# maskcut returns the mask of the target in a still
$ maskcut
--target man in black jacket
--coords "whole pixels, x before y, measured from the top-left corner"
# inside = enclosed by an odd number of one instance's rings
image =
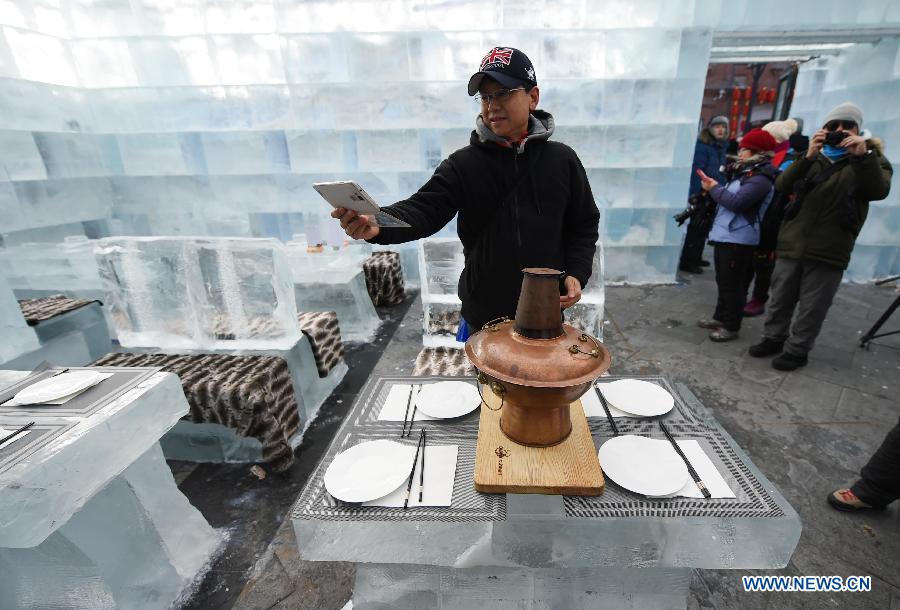
[[[474,331],[495,318],[514,316],[522,280],[523,267],[549,267],[566,272],[560,305],[563,309],[577,303],[589,278],[598,235],[599,214],[584,169],[575,152],[566,145],[549,140],[555,126],[551,114],[537,109],[539,94],[533,66],[523,52],[509,47],[495,47],[483,58],[479,70],[469,80],[468,93],[479,97],[481,108],[469,145],[453,153],[438,166],[430,180],[408,199],[384,208],[388,213],[410,224],[410,228],[382,228],[371,225],[371,218],[340,208],[332,212],[350,237],[378,244],[402,243],[430,236],[459,214],[457,230],[464,249],[465,265],[458,286],[464,322]]]

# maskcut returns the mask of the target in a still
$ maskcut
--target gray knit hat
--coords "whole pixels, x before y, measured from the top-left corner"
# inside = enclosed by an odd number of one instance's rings
[[[729,125],[729,121],[727,117],[723,115],[717,115],[710,120],[707,127],[713,127],[714,125],[721,124],[725,125],[726,129],[727,129]]]
[[[825,117],[822,123],[824,125],[833,120],[852,121],[856,123],[861,130],[863,123],[863,114],[861,109],[855,104],[851,102],[845,102],[833,108]]]

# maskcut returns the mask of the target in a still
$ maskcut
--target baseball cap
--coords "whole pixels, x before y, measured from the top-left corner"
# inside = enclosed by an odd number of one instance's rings
[[[478,71],[470,79],[468,85],[468,94],[471,96],[476,94],[484,77],[488,77],[496,81],[504,87],[511,88],[522,86],[529,88],[537,85],[534,68],[530,60],[523,52],[511,47],[494,47],[483,57]]]

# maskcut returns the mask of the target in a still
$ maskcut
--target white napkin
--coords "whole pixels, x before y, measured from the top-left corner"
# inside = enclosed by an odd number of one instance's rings
[[[697,440],[675,440],[707,488],[713,498],[735,498],[736,496],[705,452]],[[697,486],[692,477],[688,476],[688,481],[682,489],[669,497],[680,496],[694,498],[704,498],[703,494]],[[676,453],[675,458],[682,459]]]
[[[32,430],[27,430],[16,435],[16,436],[1,444],[0,445],[0,449],[1,449],[23,438],[29,434]],[[11,434],[16,430],[12,429],[4,429],[0,428],[0,438],[6,437],[7,435]]]
[[[426,451],[423,502],[418,502],[421,465],[421,454],[416,464],[408,506],[451,506],[459,445],[426,445]],[[363,503],[364,506],[403,507],[406,496],[407,480],[402,485],[391,493],[381,498]],[[410,447],[408,467],[412,465],[412,461],[415,455],[415,447]]]
[[[112,376],[115,373],[98,373],[96,381],[89,386],[66,396],[50,401],[41,401],[40,403],[36,403],[25,400],[24,401],[14,398],[6,402],[4,406],[25,406],[34,404],[41,405],[61,405],[76,397],[82,393],[95,386],[104,380]]]
[[[605,412],[597,394],[592,387],[580,398],[585,412],[586,417],[606,417]],[[613,417],[639,417],[620,410],[614,407],[607,401],[609,407],[610,413]]]
[[[404,421],[404,415],[406,414],[407,404],[409,404],[409,413],[407,417],[411,416],[413,411],[417,394],[420,387],[417,383],[411,401],[409,400],[410,392],[410,384],[395,384],[391,388],[377,419],[380,421]],[[414,421],[432,421],[436,419],[421,412],[421,410],[416,409]]]

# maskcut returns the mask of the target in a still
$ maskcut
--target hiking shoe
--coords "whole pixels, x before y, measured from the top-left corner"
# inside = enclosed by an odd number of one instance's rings
[[[862,510],[883,510],[883,507],[875,507],[868,504],[859,499],[850,489],[842,488],[834,491],[827,496],[828,503],[835,509],[846,512],[854,512]]]
[[[734,340],[739,338],[739,331],[731,331],[724,328],[719,328],[711,332],[709,336],[710,340],[717,342],[724,342]]]
[[[754,317],[763,314],[765,310],[765,306],[763,302],[757,299],[753,298],[746,304],[743,310],[743,315],[746,317]]]
[[[749,348],[749,354],[753,357],[765,357],[781,353],[783,349],[783,342],[779,342],[764,338],[761,343],[753,345]]]
[[[723,323],[717,320],[713,319],[700,319],[697,323],[698,327],[706,329],[713,330],[723,328]]]
[[[702,274],[703,270],[700,266],[696,265],[679,265],[679,269],[684,272],[694,274]]]
[[[772,367],[778,370],[785,371],[792,371],[807,364],[808,360],[807,355],[797,356],[784,351],[772,361]]]

